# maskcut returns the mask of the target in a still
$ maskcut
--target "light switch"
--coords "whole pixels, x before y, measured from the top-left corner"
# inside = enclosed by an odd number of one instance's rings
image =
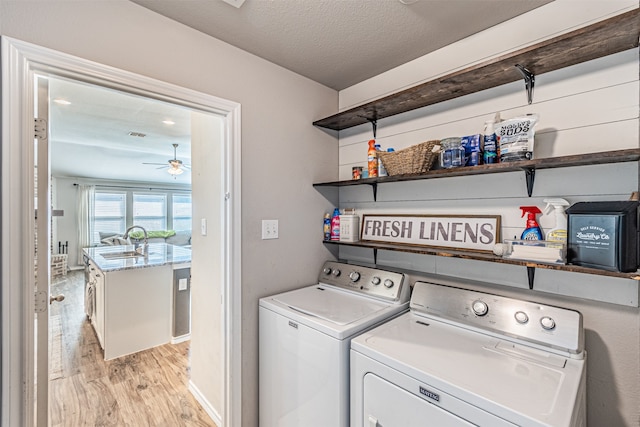
[[[202,236],[206,236],[207,232],[207,222],[206,218],[202,218],[201,221],[201,234]]]
[[[181,291],[186,290],[187,288],[187,279],[185,278],[180,278],[178,282],[178,290]]]

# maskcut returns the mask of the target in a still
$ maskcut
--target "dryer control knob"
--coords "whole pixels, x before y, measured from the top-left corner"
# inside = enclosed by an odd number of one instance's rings
[[[374,276],[371,281],[372,284],[377,286],[378,285],[381,283],[381,279],[379,277],[375,276]]]
[[[323,272],[325,275],[329,275],[331,272],[332,271],[331,268],[327,267],[326,266],[323,270]]]
[[[384,286],[387,288],[392,288],[394,286],[394,282],[390,279],[386,279],[384,282]]]
[[[514,316],[516,320],[519,324],[525,324],[527,323],[529,319],[527,314],[525,312],[521,311],[517,311],[514,315]]]
[[[352,282],[357,282],[360,278],[361,276],[359,272],[355,271],[354,271],[349,274],[349,277]]]
[[[340,276],[341,272],[339,269],[333,269],[332,272],[333,276],[338,277]]]
[[[478,300],[477,300],[473,302],[472,307],[473,312],[478,316],[483,316],[487,314],[488,312],[488,307],[486,303],[482,301]]]
[[[541,326],[546,330],[553,330],[556,326],[555,322],[551,317],[545,316],[540,319]]]

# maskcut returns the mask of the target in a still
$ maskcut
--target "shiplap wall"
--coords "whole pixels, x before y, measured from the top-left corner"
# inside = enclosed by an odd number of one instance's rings
[[[553,72],[537,76],[533,105],[527,105],[523,82],[517,82],[378,121],[377,141],[385,148],[393,147],[397,150],[427,140],[481,133],[484,121],[500,111],[504,119],[527,113],[539,113],[534,152],[536,158],[596,152],[639,147],[640,110],[639,49],[634,49]],[[377,264],[410,272],[410,284],[433,273],[457,278],[463,287],[574,309],[582,312],[587,354],[587,402],[588,426],[640,426],[640,322],[638,281],[593,275],[536,269],[534,291],[529,291],[526,268],[478,261],[383,251],[378,251]],[[380,184],[376,203],[369,186],[342,187],[339,191],[340,208],[355,207],[358,213],[479,214],[496,214],[502,216],[502,238],[518,237],[526,224],[518,207],[522,205],[536,205],[543,209],[543,198],[563,197],[573,204],[580,201],[625,200],[639,187],[639,168],[637,162],[619,164],[586,166],[537,171],[532,198],[527,197],[524,173],[519,172]],[[371,126],[364,125],[339,132],[339,180],[350,179],[352,166],[366,166],[367,141],[373,136]],[[340,246],[339,257],[348,261],[368,264],[373,263],[373,250]],[[540,216],[539,222],[545,232],[556,223],[552,216]],[[562,9],[569,2],[556,1],[545,7]],[[379,87],[385,91],[390,77],[385,77]],[[372,98],[366,92],[358,94],[362,101]],[[606,8],[605,2],[599,2],[597,7]],[[354,88],[346,98],[362,88]],[[534,11],[537,16],[546,16],[540,11]],[[573,3],[582,6],[596,3]],[[366,82],[365,88],[375,86]]]
[[[497,110],[505,119],[528,113],[539,114],[534,147],[535,158],[569,155],[639,147],[638,128],[639,107],[638,48],[627,51],[549,73],[537,76],[533,104],[527,105],[523,82],[517,82],[438,104],[379,121],[376,141],[384,148],[393,147],[397,150],[427,140],[481,133],[484,121],[492,118]],[[340,207],[355,207],[359,213],[460,214],[500,215],[502,222],[501,234],[503,238],[519,237],[525,223],[518,206],[535,205],[544,208],[543,198],[561,197],[571,202],[605,200],[626,200],[638,187],[638,163],[608,164],[536,171],[533,197],[527,197],[525,175],[520,172],[383,184],[379,185],[376,203],[369,186],[353,186],[340,189]],[[379,261],[420,271],[491,280],[510,286],[527,287],[526,268],[425,256],[418,257],[410,264],[396,254],[379,251]],[[635,280],[600,278],[596,281],[584,278],[593,285],[559,286],[558,281],[572,283],[578,274],[553,274],[553,285],[543,279],[549,272],[538,269],[535,289],[626,305],[638,306],[638,288]],[[340,179],[350,179],[352,166],[366,166],[367,141],[373,136],[371,126],[363,125],[340,133]],[[340,248],[340,258],[372,263],[372,251],[354,248]],[[540,216],[539,221],[544,232],[556,223],[552,214]]]

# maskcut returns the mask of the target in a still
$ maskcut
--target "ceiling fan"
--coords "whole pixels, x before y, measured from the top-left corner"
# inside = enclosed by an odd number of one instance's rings
[[[191,169],[188,165],[183,164],[181,160],[177,159],[176,151],[179,144],[174,143],[172,145],[174,149],[174,158],[169,160],[168,161],[168,167],[167,172],[175,177],[183,173],[185,169]],[[167,167],[167,165],[163,163],[144,163],[142,164],[153,165],[163,165],[156,169],[161,169]]]

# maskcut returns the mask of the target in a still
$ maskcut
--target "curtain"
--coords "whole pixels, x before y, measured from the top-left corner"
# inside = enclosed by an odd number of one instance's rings
[[[93,220],[95,209],[95,186],[93,185],[78,184],[77,188],[78,196],[77,214],[78,226],[78,246],[77,263],[84,266],[83,257],[83,248],[91,246],[91,240],[93,233]]]

